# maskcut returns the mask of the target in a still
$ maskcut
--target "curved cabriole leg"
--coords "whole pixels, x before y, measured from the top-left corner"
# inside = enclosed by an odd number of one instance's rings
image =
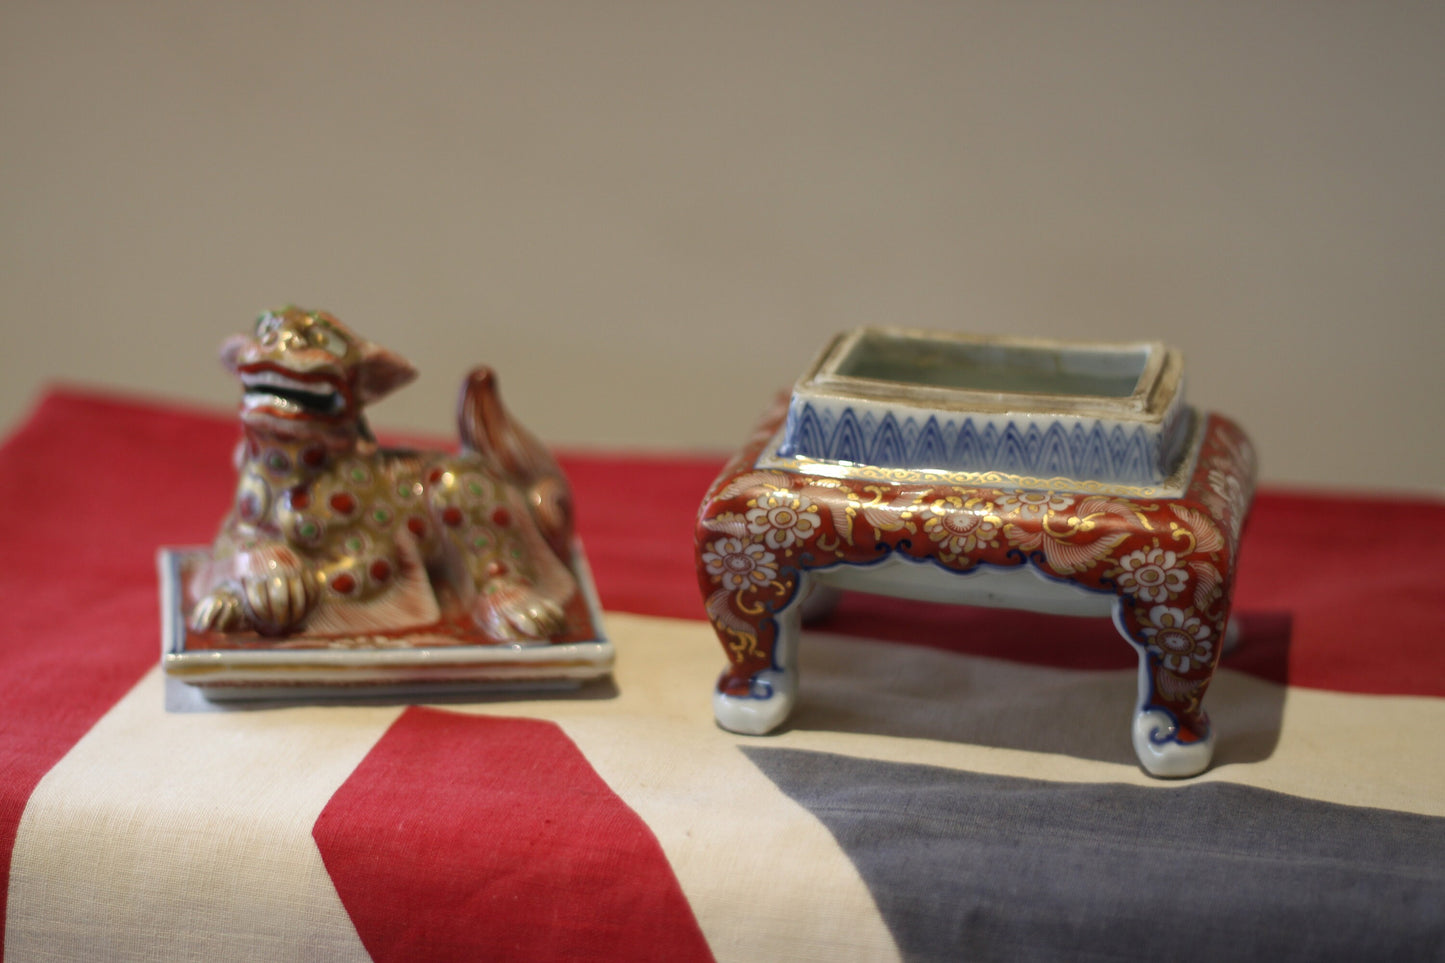
[[[1133,745],[1141,766],[1153,777],[1182,778],[1197,775],[1208,768],[1212,759],[1214,739],[1206,714],[1201,712],[1192,724],[1183,723],[1165,707],[1142,696],[1132,726]],[[1148,684],[1149,662],[1147,655],[1141,655],[1141,689]],[[1204,732],[1202,737],[1197,734],[1201,724]]]
[[[713,698],[714,718],[722,728],[741,734],[762,735],[774,730],[786,720],[795,704],[798,684],[797,649],[804,606],[799,602],[807,595],[807,586],[800,583],[780,611],[761,610],[754,616],[744,616],[752,633],[750,638],[745,630],[729,630],[714,623],[731,663],[720,679]]]
[[[1152,776],[1176,779],[1197,775],[1209,767],[1214,747],[1214,734],[1202,703],[1219,658],[1221,629],[1229,617],[1226,610],[1216,619],[1199,618],[1192,609],[1157,605],[1134,605],[1124,600],[1115,610],[1115,625],[1139,653],[1138,701],[1132,728],[1133,745],[1140,764]]]

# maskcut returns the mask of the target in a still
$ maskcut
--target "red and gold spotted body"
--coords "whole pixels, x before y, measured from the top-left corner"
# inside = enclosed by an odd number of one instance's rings
[[[414,375],[406,361],[357,337],[328,314],[291,309],[263,316],[253,338],[228,340],[221,356],[247,387],[235,498],[205,564],[195,576],[190,624],[197,631],[324,635],[393,630],[438,622],[441,594],[460,602],[483,631],[501,641],[544,641],[561,631],[565,608],[578,588],[566,561],[572,524],[565,480],[540,445],[504,417],[490,372],[479,370],[469,379],[462,396],[463,449],[458,453],[383,449],[372,440],[360,408]]]

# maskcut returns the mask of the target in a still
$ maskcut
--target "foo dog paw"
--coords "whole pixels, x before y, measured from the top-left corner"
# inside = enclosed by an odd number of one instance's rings
[[[192,631],[226,633],[238,631],[246,627],[247,620],[240,597],[233,591],[227,588],[222,588],[209,593],[196,604],[189,617],[188,624]]]
[[[473,613],[477,621],[489,634],[508,641],[527,642],[546,642],[564,628],[566,619],[562,606],[554,599],[529,586],[521,585],[506,585],[493,588],[476,600]]]
[[[315,579],[304,569],[279,569],[265,574],[246,575],[240,580],[244,604],[249,621],[262,635],[282,635],[299,627],[316,602],[317,590]]]

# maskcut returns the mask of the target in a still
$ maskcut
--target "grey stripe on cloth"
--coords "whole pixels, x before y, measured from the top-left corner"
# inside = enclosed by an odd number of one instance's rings
[[[857,867],[905,957],[914,960],[1351,960],[1445,960],[1445,819],[1326,803],[1228,783],[1162,784],[1158,787],[1050,782],[871,760],[800,750],[745,747],[743,751],[772,781],[825,825]]]

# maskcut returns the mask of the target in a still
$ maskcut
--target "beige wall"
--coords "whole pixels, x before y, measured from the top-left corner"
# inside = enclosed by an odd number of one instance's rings
[[[1236,416],[1256,438],[1271,482],[1440,489],[1445,479],[1440,368],[1445,334],[1445,5],[1394,3],[699,3],[8,3],[0,5],[0,424],[13,425],[45,381],[60,378],[227,406],[236,392],[213,362],[215,344],[262,308],[290,301],[329,309],[419,363],[423,379],[376,411],[379,425],[449,431],[454,386],[471,361],[495,364],[514,410],[558,444],[723,450],[740,440],[773,391],[791,382],[831,331],[868,323],[1098,339],[1161,338],[1185,349],[1194,401]]]

